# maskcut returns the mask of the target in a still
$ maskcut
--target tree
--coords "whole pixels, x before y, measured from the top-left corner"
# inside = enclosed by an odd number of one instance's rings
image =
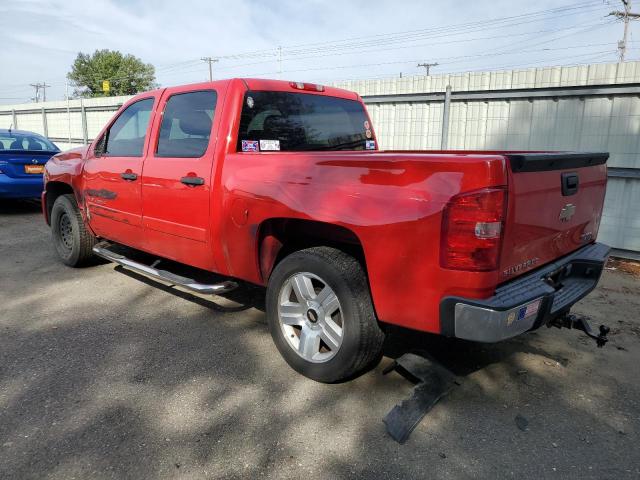
[[[67,76],[75,85],[74,96],[91,97],[122,95],[132,95],[156,87],[155,78],[155,67],[151,64],[146,64],[138,58],[130,54],[122,54],[121,52],[106,49],[95,51],[92,55],[79,52]],[[110,81],[110,93],[103,92],[103,81]]]

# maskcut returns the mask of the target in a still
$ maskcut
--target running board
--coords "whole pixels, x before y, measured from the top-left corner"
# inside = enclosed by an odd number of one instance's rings
[[[108,244],[104,243],[100,243],[93,247],[93,252],[97,255],[109,261],[120,265],[128,269],[147,276],[170,284],[174,286],[178,286],[197,293],[204,294],[218,294],[230,291],[238,287],[238,284],[232,281],[227,281],[215,284],[205,284],[199,283],[192,279],[175,274],[165,270],[160,270],[152,267],[132,260],[108,249]]]

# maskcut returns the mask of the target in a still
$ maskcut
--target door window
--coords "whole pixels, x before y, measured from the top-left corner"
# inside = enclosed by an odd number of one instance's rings
[[[134,103],[127,107],[120,115],[108,130],[105,138],[106,142],[105,154],[109,156],[128,157],[141,157],[143,153],[144,144],[152,109],[153,110],[154,98],[147,98]]]
[[[202,156],[207,149],[209,142],[217,99],[216,91],[196,91],[172,95],[167,102],[164,111],[156,153],[157,157],[197,158]]]

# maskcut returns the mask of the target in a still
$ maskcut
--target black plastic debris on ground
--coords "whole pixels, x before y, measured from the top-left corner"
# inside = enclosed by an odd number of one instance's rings
[[[527,431],[529,422],[528,421],[525,417],[519,414],[517,414],[515,418],[515,423],[518,428],[522,431]]]
[[[392,409],[383,420],[386,426],[387,431],[392,438],[401,444],[405,443],[414,429],[424,417],[442,397],[446,395],[459,382],[454,374],[436,362],[415,354],[407,353],[396,359],[392,365],[385,369],[384,374],[396,370],[406,378],[416,384],[410,397],[396,405]]]

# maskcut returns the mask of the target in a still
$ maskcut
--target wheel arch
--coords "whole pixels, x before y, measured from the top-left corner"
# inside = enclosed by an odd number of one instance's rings
[[[46,221],[50,226],[51,218],[51,212],[56,199],[62,195],[69,194],[75,195],[75,192],[72,186],[67,183],[58,181],[49,181],[46,185],[45,203],[43,207],[46,213]]]
[[[323,246],[336,248],[358,259],[366,273],[366,262],[362,242],[354,231],[346,227],[330,223],[311,220],[290,218],[271,218],[262,222],[258,227],[257,243],[258,265],[262,279],[266,283],[269,278],[274,267],[285,257],[293,252],[312,247]]]

